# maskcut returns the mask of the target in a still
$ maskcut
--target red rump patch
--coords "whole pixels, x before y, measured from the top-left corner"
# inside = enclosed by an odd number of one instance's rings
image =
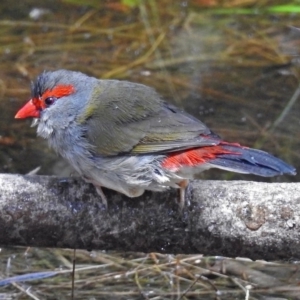
[[[238,155],[241,153],[226,150],[219,145],[215,146],[211,146],[191,149],[172,153],[167,155],[169,156],[162,161],[162,167],[173,170],[173,171],[177,171],[182,167],[193,167],[207,162],[223,154],[234,154]]]

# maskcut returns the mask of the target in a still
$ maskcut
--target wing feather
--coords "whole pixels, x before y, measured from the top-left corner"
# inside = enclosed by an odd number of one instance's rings
[[[212,135],[211,131],[200,121],[187,113],[163,101],[160,96],[155,90],[144,85],[124,81],[110,80],[100,81],[93,92],[87,107],[79,117],[77,121],[82,122],[86,129],[86,137],[95,150],[96,154],[103,156],[111,156],[121,154],[141,154],[161,152],[170,152],[193,147],[218,144],[219,139],[216,135]]]

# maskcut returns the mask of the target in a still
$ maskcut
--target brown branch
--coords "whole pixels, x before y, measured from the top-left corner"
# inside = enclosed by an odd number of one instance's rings
[[[191,203],[181,213],[174,201],[178,196],[175,190],[164,193],[154,193],[148,192],[140,198],[130,199],[109,190],[104,191],[110,201],[108,210],[104,209],[93,187],[78,179],[59,179],[55,177],[0,174],[0,245],[51,247],[59,247],[108,250],[179,253],[200,253],[209,255],[240,256],[256,259],[299,259],[300,255],[298,242],[300,238],[300,183],[265,183],[238,181],[194,181],[190,186]]]

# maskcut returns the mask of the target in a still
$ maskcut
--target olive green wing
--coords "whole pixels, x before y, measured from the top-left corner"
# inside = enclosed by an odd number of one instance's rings
[[[102,80],[95,89],[87,107],[79,117],[77,121],[85,125],[86,133],[86,137],[91,145],[94,147],[96,153],[103,156],[110,156],[120,154],[140,154],[160,152],[169,152],[204,145],[211,145],[219,143],[217,138],[206,138],[212,133],[205,125],[195,118],[173,106],[166,103],[161,98],[153,89],[143,85],[124,81],[110,80]]]

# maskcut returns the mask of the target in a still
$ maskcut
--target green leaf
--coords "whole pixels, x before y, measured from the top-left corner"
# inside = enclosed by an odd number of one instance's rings
[[[300,5],[279,5],[277,6],[273,6],[266,9],[270,12],[285,13],[300,13]]]
[[[142,0],[122,0],[121,3],[127,6],[132,8],[138,6],[140,4]]]

